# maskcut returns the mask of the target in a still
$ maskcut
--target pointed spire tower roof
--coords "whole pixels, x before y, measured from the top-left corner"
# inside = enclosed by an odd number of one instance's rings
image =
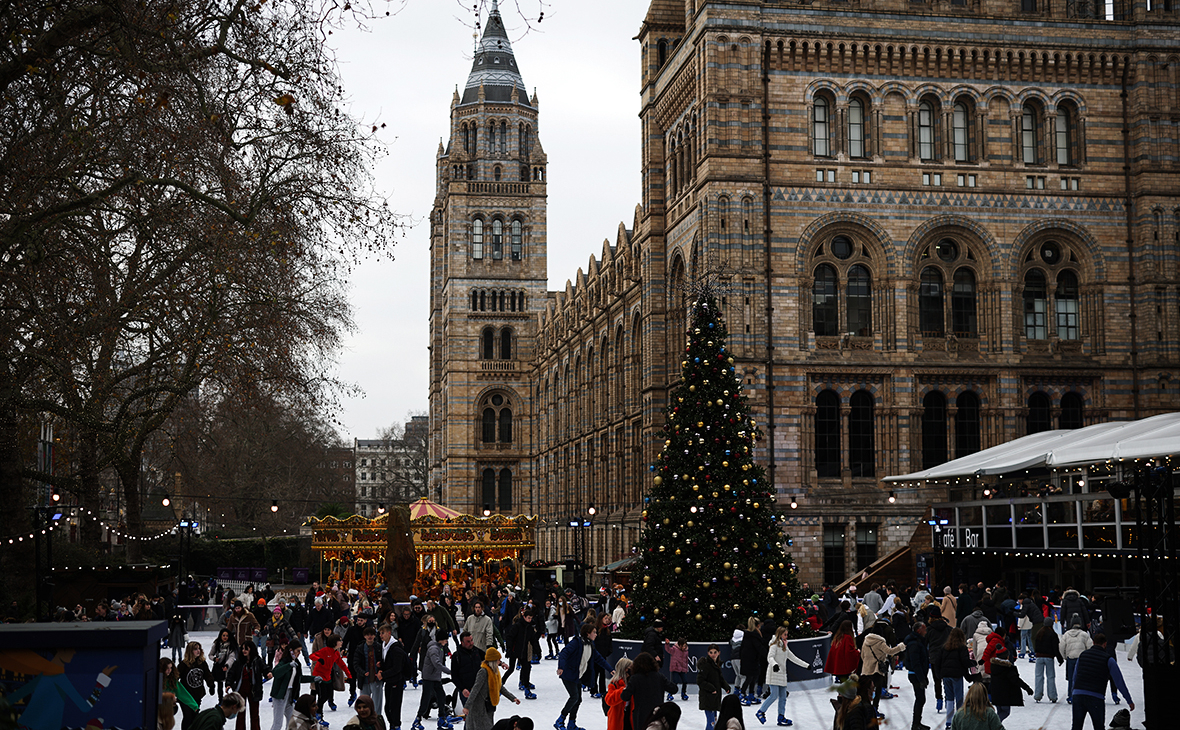
[[[492,7],[487,19],[483,35],[476,48],[472,67],[463,92],[461,104],[468,104],[478,101],[480,86],[484,88],[486,100],[492,102],[512,102],[513,88],[525,89],[498,6],[498,0],[492,0]],[[519,103],[527,105],[522,92]]]

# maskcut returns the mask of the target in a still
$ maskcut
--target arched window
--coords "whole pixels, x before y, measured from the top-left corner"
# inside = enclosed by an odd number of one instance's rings
[[[502,512],[509,512],[513,509],[512,502],[512,473],[510,469],[505,468],[500,470],[499,479],[499,510]]]
[[[946,397],[939,391],[930,391],[923,399],[922,432],[922,469],[928,469],[946,462],[948,457],[947,448],[947,428]]]
[[[511,223],[511,260],[518,261],[522,259],[523,246],[522,241],[522,224],[520,220],[513,220]]]
[[[490,121],[488,125],[489,129],[489,144],[488,153],[492,154],[496,152],[497,142],[497,129],[494,121]]]
[[[470,154],[471,152],[471,146],[470,131],[467,124],[462,125],[463,147],[465,153]]]
[[[934,124],[935,120],[933,105],[927,101],[923,101],[919,104],[918,117],[918,145],[919,159],[923,161],[929,161],[934,159],[935,136]]]
[[[943,275],[936,267],[926,267],[921,273],[919,293],[919,328],[922,336],[941,336],[945,334],[944,314]]]
[[[839,332],[838,292],[838,282],[835,269],[827,264],[822,264],[816,268],[813,289],[813,328],[817,336],[836,336]]]
[[[827,157],[831,155],[828,99],[822,96],[817,96],[814,101],[813,112],[813,124],[814,152],[815,156]]]
[[[959,458],[979,451],[981,446],[980,429],[980,403],[979,398],[973,391],[965,391],[959,395],[956,401],[955,432],[956,449],[955,457]]]
[[[860,390],[852,395],[849,402],[849,449],[851,477],[873,477],[875,472],[874,422],[873,411],[873,397],[868,391]]]
[[[495,443],[496,439],[496,424],[497,417],[494,409],[490,408],[485,408],[482,415],[482,441],[485,443]]]
[[[478,311],[479,307],[478,305],[479,303],[478,293],[473,289],[471,296],[471,305],[472,311]]]
[[[952,118],[954,158],[956,162],[966,162],[970,160],[969,141],[969,114],[967,106],[961,102],[954,103]]]
[[[495,471],[491,468],[482,470],[482,483],[481,487],[482,505],[484,509],[493,509],[495,505],[496,489],[496,480]]]
[[[494,334],[492,328],[488,327],[483,330],[481,334],[481,346],[480,351],[481,355],[481,359],[489,360],[494,358],[493,346],[494,344]]]
[[[862,99],[854,97],[849,103],[848,118],[849,156],[856,158],[866,157],[865,134],[865,105]]]
[[[481,291],[479,295],[479,311],[486,311],[486,292]]]
[[[1025,103],[1022,109],[1021,124],[1021,138],[1022,160],[1025,164],[1039,164],[1041,160],[1039,154],[1039,143],[1037,126],[1039,121],[1039,116],[1035,107],[1030,103]]]
[[[1038,391],[1029,396],[1028,402],[1027,433],[1032,434],[1051,430],[1052,426],[1051,422],[1050,401],[1048,395],[1043,392]]]
[[[503,224],[501,220],[497,218],[492,220],[492,259],[499,260],[503,258]]]
[[[1072,270],[1065,270],[1058,273],[1055,300],[1056,329],[1058,338],[1062,340],[1077,340],[1079,336],[1079,303],[1078,280],[1077,276]]]
[[[512,411],[508,408],[503,408],[499,414],[499,443],[511,443],[513,439],[512,436]]]
[[[860,265],[854,265],[849,269],[847,287],[847,316],[849,331],[856,336],[869,336],[872,332],[871,299],[871,281],[868,269]]]
[[[1069,392],[1062,395],[1061,402],[1060,425],[1060,429],[1077,429],[1084,427],[1084,402],[1082,397],[1079,393],[1073,392]]]
[[[662,67],[665,63],[667,57],[668,45],[666,40],[661,39],[657,45],[657,69]]]
[[[1073,152],[1073,126],[1069,110],[1063,107],[1059,107],[1055,120],[1055,136],[1056,158],[1058,165],[1066,166],[1075,164]]]
[[[500,337],[500,349],[501,359],[508,360],[512,359],[513,330],[509,327],[506,327],[501,330]]]
[[[505,121],[501,121],[500,126],[500,138],[499,151],[502,153],[506,153],[507,149],[507,130]]]
[[[975,337],[977,333],[976,288],[975,274],[971,269],[961,268],[955,271],[951,300],[952,310],[952,324],[954,335],[961,337]]]
[[[484,255],[484,221],[479,218],[474,218],[472,225],[472,255],[473,259],[483,259]]]
[[[1031,269],[1026,273],[1024,281],[1023,302],[1025,337],[1031,340],[1043,340],[1047,338],[1047,287],[1044,273],[1038,269]]]
[[[493,169],[493,180],[497,182],[501,180],[502,173],[502,169],[500,165],[496,165]]]
[[[816,400],[815,437],[816,468],[818,477],[839,477],[841,469],[840,422],[840,400],[838,394],[830,390],[825,390],[818,395]]]

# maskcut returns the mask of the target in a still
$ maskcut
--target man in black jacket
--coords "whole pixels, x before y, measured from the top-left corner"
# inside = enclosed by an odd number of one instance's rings
[[[455,690],[452,699],[452,705],[458,715],[459,708],[465,706],[467,697],[474,684],[475,679],[485,654],[476,647],[472,635],[465,631],[460,634],[459,646],[451,656],[451,678],[454,682]]]
[[[662,665],[663,647],[663,637],[664,625],[662,620],[656,619],[652,626],[648,627],[645,632],[641,651],[646,652],[653,657],[656,663],[657,667]]]
[[[938,713],[943,710],[943,695],[941,675],[938,669],[941,652],[950,634],[951,628],[942,615],[937,606],[932,606],[927,613],[928,621],[925,637],[928,653],[928,658],[931,667]]]
[[[905,663],[909,680],[913,686],[915,695],[914,712],[912,723],[912,730],[930,730],[929,726],[921,722],[922,713],[925,703],[930,661],[928,649],[925,637],[927,630],[926,625],[920,621],[913,625],[911,632],[905,639],[906,650],[905,655]]]
[[[378,677],[384,685],[384,711],[390,728],[397,728],[401,726],[401,710],[405,684],[414,669],[401,643],[393,638],[393,627],[389,624],[382,624],[378,630],[382,658]]]

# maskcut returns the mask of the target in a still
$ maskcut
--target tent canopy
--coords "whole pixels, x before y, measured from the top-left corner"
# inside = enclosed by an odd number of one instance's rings
[[[1004,474],[1032,468],[1062,468],[1092,464],[1113,460],[1149,458],[1180,454],[1180,413],[1169,413],[1134,421],[1110,422],[1095,424],[1081,429],[1048,431],[1030,435],[924,470],[904,475],[885,477],[885,482],[909,482]]]

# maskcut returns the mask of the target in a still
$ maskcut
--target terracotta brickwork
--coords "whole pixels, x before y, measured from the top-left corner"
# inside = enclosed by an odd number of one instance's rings
[[[911,2],[654,1],[638,36],[642,51],[643,198],[631,220],[560,290],[535,299],[536,339],[520,387],[531,394],[530,486],[536,510],[551,521],[538,538],[538,556],[553,558],[589,549],[600,565],[629,547],[670,381],[678,374],[687,283],[707,277],[721,286],[731,343],[766,436],[760,453],[788,510],[800,578],[817,586],[824,576],[823,526],[844,524],[845,575],[858,570],[857,527],[873,527],[879,557],[911,541],[928,503],[948,495],[899,490],[894,504],[881,480],[1041,430],[1151,415],[1180,406],[1180,58],[1180,13],[1115,3],[1098,20],[1083,3]],[[592,504],[598,513],[584,536],[567,524]]]

